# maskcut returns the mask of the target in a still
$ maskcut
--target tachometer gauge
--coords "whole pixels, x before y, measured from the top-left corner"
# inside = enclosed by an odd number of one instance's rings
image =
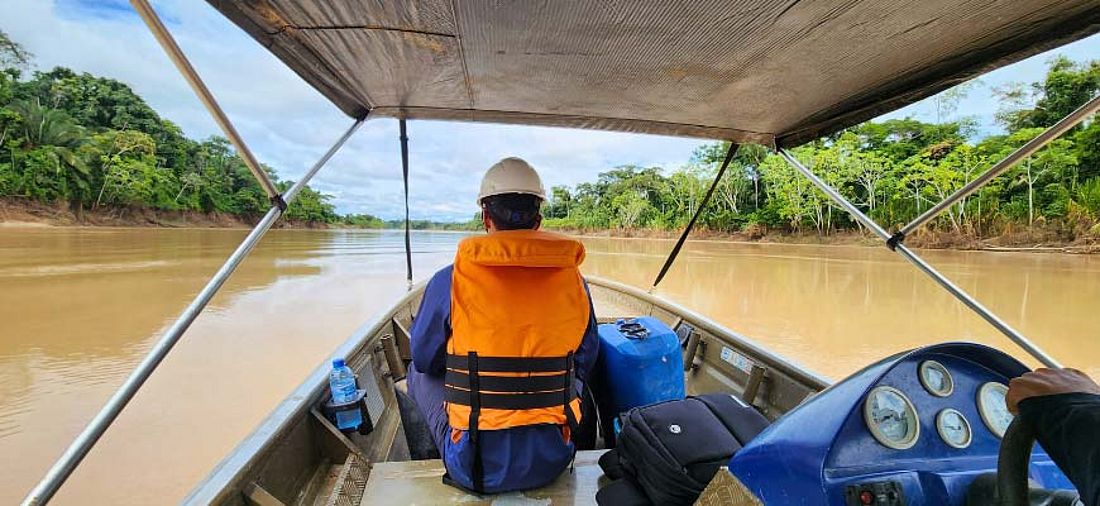
[[[962,413],[952,408],[946,408],[938,413],[936,419],[936,424],[937,430],[943,441],[948,445],[952,447],[961,449],[969,446],[972,439],[972,431],[969,423]]]
[[[1008,389],[1003,383],[989,382],[982,385],[979,390],[977,402],[980,414],[985,425],[999,438],[1003,436],[1014,417],[1007,408],[1005,399]]]
[[[902,392],[894,388],[886,386],[875,387],[868,395],[864,407],[864,420],[873,436],[882,444],[890,448],[902,450],[910,448],[916,444],[919,436],[920,424],[915,407]]]
[[[952,376],[946,368],[941,364],[933,360],[926,360],[920,364],[918,369],[920,382],[930,394],[940,397],[948,397],[953,391],[954,385]]]

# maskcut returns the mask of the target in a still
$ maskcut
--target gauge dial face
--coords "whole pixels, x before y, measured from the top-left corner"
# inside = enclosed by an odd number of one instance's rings
[[[972,433],[970,425],[968,421],[962,413],[952,408],[947,408],[939,412],[936,418],[937,431],[944,442],[952,447],[961,449],[969,446],[972,439]]]
[[[948,397],[953,391],[954,387],[953,378],[947,369],[940,363],[932,360],[928,360],[921,363],[919,367],[919,377],[922,384],[929,393],[939,397]]]
[[[1002,437],[1014,417],[1007,409],[1005,398],[1008,389],[1004,384],[993,382],[987,382],[979,390],[977,402],[978,401],[979,412],[986,426],[998,437]]]
[[[895,449],[909,449],[918,441],[920,425],[916,409],[907,397],[900,391],[894,388],[886,386],[880,386],[872,390],[865,401],[864,410],[864,419],[874,438],[885,446]]]

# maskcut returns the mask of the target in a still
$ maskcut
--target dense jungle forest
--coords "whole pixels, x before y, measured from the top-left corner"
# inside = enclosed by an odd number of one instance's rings
[[[178,126],[163,118],[126,85],[115,80],[60,68],[28,73],[34,57],[0,31],[0,200],[66,205],[79,220],[88,211],[145,209],[229,215],[250,221],[268,209],[266,196],[225,138],[215,137],[199,141],[186,138]],[[796,156],[887,228],[898,227],[989,168],[992,164],[1100,92],[1100,61],[1076,62],[1056,56],[1042,81],[990,89],[975,81],[932,98],[938,121],[930,124],[907,118],[864,123],[793,150]],[[933,222],[933,232],[971,238],[1014,237],[1019,242],[1074,243],[1100,241],[1100,122],[1093,118],[1047,146]],[[712,143],[701,146],[681,168],[669,171],[658,167],[620,166],[599,174],[595,181],[553,188],[544,208],[547,227],[585,232],[640,233],[680,230],[699,206],[729,144]],[[752,238],[776,234],[826,235],[858,229],[855,222],[764,146],[742,146],[701,217],[699,227],[712,233],[739,234]],[[288,209],[290,221],[370,228],[390,228],[404,225],[365,214],[340,216],[327,195],[307,188]],[[995,93],[1001,103],[996,118],[1004,133],[983,136],[978,122],[957,109],[967,93]],[[444,224],[417,219],[412,228],[479,229],[478,217],[466,223]],[[285,190],[290,181],[277,182]],[[265,167],[275,181],[275,170]]]
[[[978,80],[933,97],[935,112],[943,121],[927,123],[911,119],[895,119],[861,124],[793,150],[796,157],[887,228],[898,228],[983,172],[995,163],[1100,92],[1100,61],[1076,62],[1058,56],[1051,60],[1044,80],[1029,84],[1016,84],[989,90]],[[933,231],[973,238],[1013,235],[1023,242],[1070,242],[1100,239],[1100,125],[1094,117],[1023,161],[932,223]],[[548,226],[576,230],[670,230],[682,228],[699,206],[729,146],[715,143],[699,147],[685,167],[667,174],[654,167],[623,166],[600,174],[595,181],[553,189],[545,210]],[[712,231],[746,233],[751,236],[777,232],[825,234],[856,229],[858,225],[776,154],[761,146],[749,145],[740,148],[700,219],[701,226]],[[959,103],[967,93],[994,92],[1001,103],[995,119],[1005,133],[980,137],[976,119],[956,115]]]
[[[159,210],[228,214],[248,219],[260,216],[271,206],[265,194],[227,140],[216,136],[199,142],[185,137],[177,125],[161,117],[125,83],[63,68],[23,75],[34,57],[0,31],[0,198],[45,203],[67,203],[79,220],[86,211],[143,208]],[[368,216],[338,216],[327,195],[306,187],[287,211],[287,219],[303,222],[340,223],[347,221],[381,227],[381,220]],[[280,181],[272,168],[264,167],[282,190],[289,188],[291,181]]]

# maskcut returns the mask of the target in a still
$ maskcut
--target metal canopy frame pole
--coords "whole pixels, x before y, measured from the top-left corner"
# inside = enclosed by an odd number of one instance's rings
[[[996,177],[1048,144],[1089,117],[1100,109],[1100,95],[1098,95],[1028,142],[1007,156],[977,178],[917,217],[898,231],[896,242],[908,235],[949,208],[956,203],[976,191]]]
[[[234,147],[270,199],[285,210],[286,198],[280,196],[278,190],[239,134],[189,61],[147,0],[131,0],[131,4],[144,21],[177,68],[187,81]]]
[[[149,352],[88,425],[74,440],[37,486],[28,495],[21,504],[28,505],[44,504],[50,500],[170,351],[234,271],[284,212],[282,207],[273,205],[190,304]],[[286,201],[291,201],[320,169],[343,145],[364,122],[365,118],[356,121],[305,175],[286,192]]]
[[[903,244],[894,241],[889,233],[801,163],[788,151],[780,149],[779,154],[793,167],[801,173],[832,200],[841,206],[857,220],[885,242],[888,247],[913,264],[1003,334],[1046,366],[1054,368],[1062,368],[1061,364],[1034,344],[1019,332],[935,269]]]
[[[252,156],[232,125],[216,103],[146,0],[130,0],[146,22],[218,122],[230,137],[238,151],[272,200],[272,206],[172,325],[152,348],[130,375],[48,471],[44,477],[24,499],[22,505],[45,504],[50,500],[167,355],[230,276],[285,211],[287,206],[365,121],[365,117],[356,120],[348,129],[308,171],[282,195]]]

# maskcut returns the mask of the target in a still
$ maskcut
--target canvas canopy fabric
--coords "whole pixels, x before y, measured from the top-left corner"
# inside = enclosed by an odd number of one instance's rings
[[[995,68],[1100,31],[1100,0],[312,0],[208,0],[212,5],[257,40],[348,115],[493,122],[624,131],[793,146],[907,105]]]

